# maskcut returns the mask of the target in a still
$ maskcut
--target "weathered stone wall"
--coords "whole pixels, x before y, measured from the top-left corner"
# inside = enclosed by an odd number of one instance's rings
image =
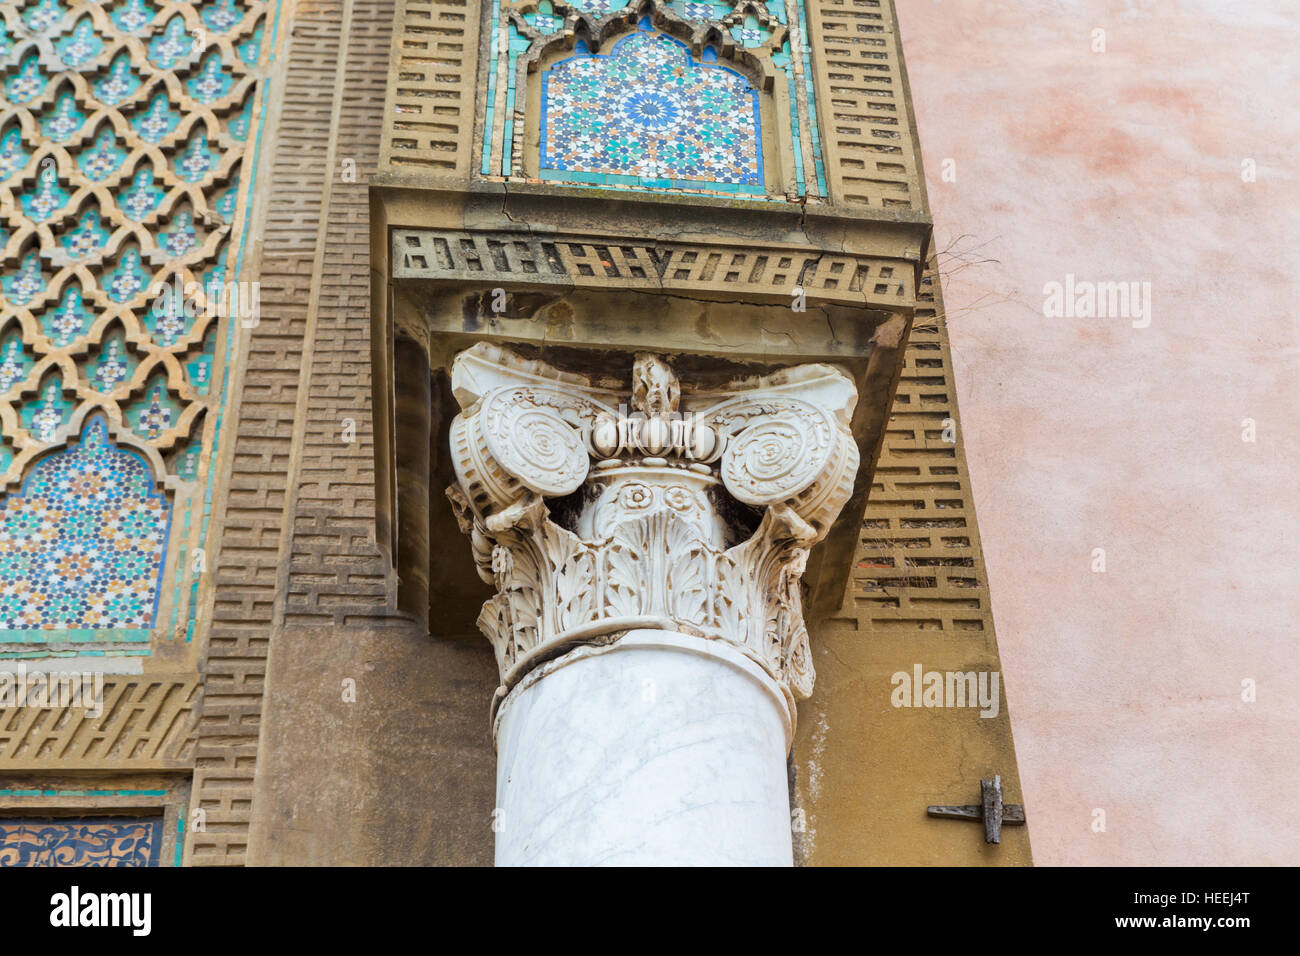
[[[489,863],[493,762],[485,725],[486,702],[494,685],[492,655],[485,642],[434,644],[392,616],[395,581],[374,542],[374,489],[369,366],[369,234],[367,184],[377,162],[383,92],[389,71],[391,2],[302,4],[292,16],[272,164],[263,185],[267,200],[262,261],[263,316],[250,341],[225,514],[195,781],[195,804],[207,813],[207,832],[191,835],[191,863]]]

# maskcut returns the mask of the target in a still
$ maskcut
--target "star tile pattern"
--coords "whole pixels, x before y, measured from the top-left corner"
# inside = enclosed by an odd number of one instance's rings
[[[25,479],[20,493],[8,496],[0,509],[0,630],[148,628],[156,610],[171,508],[156,488],[149,465],[139,454],[116,447],[109,439],[103,416],[96,416],[86,427],[81,441],[40,460]]]
[[[491,30],[483,33],[486,81],[478,175],[493,179],[531,178],[598,188],[686,191],[780,200],[820,199],[828,196],[804,0],[653,0],[634,6],[626,0],[491,0]]]
[[[551,173],[606,174],[645,184],[682,182],[763,192],[762,160],[758,140],[760,122],[757,93],[742,74],[718,65],[696,62],[685,44],[660,33],[641,30],[619,41],[607,56],[583,53],[558,63],[544,73],[540,167],[544,177]]]

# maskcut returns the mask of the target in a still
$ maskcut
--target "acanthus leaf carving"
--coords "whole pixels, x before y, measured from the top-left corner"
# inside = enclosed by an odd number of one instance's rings
[[[649,582],[648,566],[650,559],[648,543],[649,529],[646,521],[633,519],[618,526],[617,533],[606,540],[604,569],[606,581],[605,591],[607,604],[612,616],[632,617],[649,612],[648,603],[653,600],[653,588]]]

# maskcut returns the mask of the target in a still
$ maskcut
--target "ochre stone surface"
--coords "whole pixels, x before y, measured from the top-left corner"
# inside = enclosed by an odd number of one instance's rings
[[[805,864],[1028,865],[1035,808],[1027,807],[1028,826],[1005,828],[1000,846],[987,845],[977,824],[926,817],[926,806],[979,803],[979,779],[1001,775],[1006,803],[1022,803],[1007,698],[1016,693],[1000,675],[1001,700],[996,715],[984,717],[973,707],[894,707],[892,674],[922,672],[1000,672],[1000,662],[954,390],[943,303],[932,269],[927,275],[876,472],[848,594],[840,611],[812,630],[813,659],[819,676],[812,698],[800,705],[793,805],[805,813],[807,831],[795,846]],[[955,441],[943,440],[946,427]]]
[[[410,627],[379,630],[290,627],[277,634],[269,672],[262,751],[250,831],[250,862],[262,865],[492,865],[492,813],[495,803],[495,759],[489,731],[488,706],[497,683],[496,662],[486,641],[470,642],[432,639]],[[355,682],[355,701],[346,700],[348,680]]]

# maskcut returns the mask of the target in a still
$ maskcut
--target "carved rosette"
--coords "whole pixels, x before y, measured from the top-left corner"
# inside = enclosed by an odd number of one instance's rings
[[[480,613],[479,625],[495,649],[502,682],[497,701],[533,667],[582,643],[610,642],[630,628],[662,628],[727,642],[761,665],[793,699],[810,695],[814,680],[799,584],[810,547],[822,538],[851,492],[859,456],[847,424],[857,397],[849,376],[830,366],[808,365],[737,383],[727,391],[683,390],[662,358],[638,355],[631,388],[621,393],[482,343],[456,357],[452,387],[462,410],[450,429],[457,483],[447,490],[462,528],[470,536],[480,576],[498,589]],[[623,408],[630,392],[635,410]]]

